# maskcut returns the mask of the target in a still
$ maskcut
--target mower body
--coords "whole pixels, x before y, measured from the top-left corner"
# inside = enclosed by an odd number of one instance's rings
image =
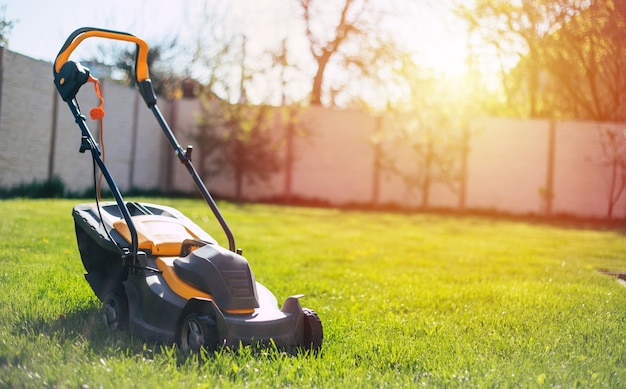
[[[130,247],[127,228],[115,202],[100,203],[100,211],[94,203],[74,206],[73,213],[80,254],[87,273],[86,278],[94,292],[105,304],[121,296],[127,296],[127,307],[123,307],[124,301],[118,301],[116,316],[108,323],[118,327],[125,327],[150,339],[165,343],[173,343],[180,339],[184,319],[192,314],[205,315],[213,319],[216,327],[217,345],[233,346],[273,342],[280,347],[302,345],[304,327],[302,309],[297,296],[289,297],[279,310],[275,296],[266,288],[256,281],[247,261],[243,256],[219,246],[213,238],[176,209],[161,205],[132,202],[126,203],[138,232],[142,261],[142,266],[136,268],[125,266],[124,254]]]

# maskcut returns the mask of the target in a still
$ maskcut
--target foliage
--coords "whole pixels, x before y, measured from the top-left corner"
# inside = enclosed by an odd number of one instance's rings
[[[626,84],[623,74],[624,49],[622,44],[626,35],[626,7],[623,2],[611,1],[552,0],[539,2],[528,0],[513,2],[501,0],[479,0],[472,6],[458,6],[457,13],[469,24],[469,34],[480,38],[496,49],[502,65],[502,83],[507,99],[502,110],[521,117],[537,117],[558,119],[571,118],[600,121],[624,121],[623,107],[626,94]],[[516,59],[515,64],[511,64],[512,57]]]
[[[381,168],[402,178],[409,191],[417,191],[421,200],[421,208],[428,208],[429,204],[431,187],[436,184],[443,184],[454,191],[459,189],[464,179],[464,170],[463,161],[467,153],[467,144],[469,140],[469,120],[477,115],[476,103],[466,98],[471,94],[471,90],[460,91],[455,87],[451,87],[442,80],[428,74],[423,75],[417,64],[408,57],[404,57],[398,72],[405,80],[407,98],[388,107],[388,114],[392,121],[391,129],[381,136],[388,144],[381,158]],[[408,145],[411,151],[409,168],[399,165],[396,157],[398,144]]]
[[[264,182],[282,167],[282,161],[277,149],[285,137],[276,131],[276,116],[280,114],[280,109],[275,109],[266,104],[252,104],[247,100],[248,72],[245,55],[245,36],[240,40],[221,31],[212,48],[208,49],[198,44],[197,61],[204,65],[208,77],[199,95],[202,107],[197,119],[198,127],[197,139],[200,145],[200,154],[199,172],[204,179],[212,176],[225,175],[231,177],[235,187],[235,200],[244,199],[243,186],[244,181],[251,183]],[[239,84],[236,88],[229,80],[239,75]],[[237,43],[241,43],[244,52],[239,52]],[[216,26],[210,26],[210,31],[221,30]]]
[[[58,176],[54,176],[51,180],[36,180],[26,183],[22,183],[8,187],[0,187],[0,199],[12,199],[16,198],[37,199],[76,198],[94,198],[95,194],[93,188],[88,188],[81,191],[76,191],[68,190],[62,179]],[[131,188],[125,192],[125,195],[132,196],[148,196],[155,197],[164,195],[164,192],[159,188],[156,187],[152,188]],[[113,196],[111,192],[108,188],[102,188],[102,197],[107,197],[112,198]],[[168,192],[168,195],[173,196],[177,194]],[[177,193],[182,196],[184,193]]]
[[[0,8],[0,46],[4,46],[4,47],[8,46],[9,42],[9,36],[11,32],[17,21],[15,20],[8,20],[6,17],[6,12],[7,6],[3,4]]]
[[[173,39],[149,46],[147,57],[147,62],[153,87],[157,94],[170,99],[184,97],[192,97],[198,91],[198,86],[196,81],[184,75],[184,72],[176,71],[168,65],[180,49],[178,46],[178,40],[174,37]],[[112,54],[114,57],[114,67],[122,71],[124,75],[122,82],[132,86],[135,86],[135,71],[136,55],[135,48],[131,49],[125,47]]]
[[[28,198],[58,198],[63,197],[66,193],[65,185],[60,177],[56,176],[48,180],[39,180],[35,179],[29,183],[23,183],[7,188],[0,187],[0,198],[6,199],[7,198],[21,197]]]
[[[559,116],[598,121],[626,121],[626,114],[623,108],[626,103],[626,79],[624,72],[626,53],[623,43],[626,38],[626,4],[621,1],[593,1],[591,5],[573,16],[556,31],[550,35],[542,42],[545,46],[542,55],[548,77],[546,81],[546,98],[552,100],[548,106]]]
[[[397,46],[392,38],[381,28],[386,12],[381,8],[376,8],[373,1],[342,0],[340,9],[330,11],[318,0],[300,0],[309,48],[316,65],[316,69],[312,84],[310,101],[312,105],[336,105],[337,95],[349,90],[348,85],[366,81],[384,84],[381,76],[387,66],[394,63],[398,55]],[[343,86],[330,81],[327,75],[333,66],[349,80]],[[356,97],[344,96],[344,98],[353,99]]]
[[[445,185],[454,191],[458,190],[462,179],[461,165],[466,139],[464,135],[466,128],[462,123],[455,122],[449,117],[442,115],[441,111],[435,110],[428,111],[423,109],[418,112],[406,112],[394,115],[394,120],[397,129],[396,142],[410,146],[411,154],[411,165],[407,168],[399,167],[393,157],[395,147],[389,147],[386,154],[383,158],[383,168],[402,178],[408,191],[417,191],[421,199],[421,208],[429,208],[430,188],[438,182]]]
[[[626,142],[624,129],[617,129],[603,128],[599,130],[600,142],[604,159],[602,163],[609,168],[610,172],[608,196],[607,218],[611,220],[614,208],[626,188]]]
[[[277,152],[278,146],[283,138],[273,133],[274,116],[277,111],[266,105],[231,104],[210,94],[202,98],[203,108],[200,117],[197,138],[200,144],[201,152],[200,172],[204,178],[219,175],[226,175],[231,177],[235,185],[235,197],[238,201],[243,199],[243,184],[244,180],[250,183],[262,182],[270,178],[271,174],[277,172],[281,166],[281,161]]]
[[[539,117],[541,109],[538,101],[541,97],[540,83],[541,73],[541,59],[543,44],[542,40],[563,22],[564,18],[572,10],[569,6],[570,0],[558,0],[542,2],[536,2],[525,0],[517,2],[482,0],[477,2],[472,10],[464,9],[462,15],[469,20],[470,33],[478,33],[489,43],[496,47],[501,56],[514,55],[519,58],[527,59],[522,75],[518,78],[508,74],[503,77],[503,82],[509,105],[515,105],[521,114],[531,117]],[[520,90],[525,91],[519,99]]]
[[[622,339],[626,326],[626,293],[614,278],[597,273],[596,269],[623,270],[624,235],[616,230],[595,230],[581,226],[555,226],[470,217],[458,218],[420,214],[411,215],[344,211],[327,209],[219,204],[236,233],[258,281],[274,292],[280,302],[293,293],[306,293],[301,302],[320,313],[326,337],[321,357],[286,354],[272,348],[227,350],[186,358],[174,347],[154,344],[126,332],[110,332],[100,323],[99,304],[82,275],[84,271],[77,251],[70,211],[74,203],[66,200],[42,201],[0,200],[0,256],[3,291],[0,295],[0,387],[308,387],[343,388],[386,387],[622,387],[626,378],[626,342]],[[219,239],[219,228],[207,216],[206,206],[200,201],[160,199],[156,202],[176,207]]]

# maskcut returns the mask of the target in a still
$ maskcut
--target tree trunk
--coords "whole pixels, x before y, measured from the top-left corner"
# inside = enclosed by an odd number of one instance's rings
[[[242,153],[243,151],[243,147],[240,140],[237,139],[235,145],[235,157],[234,172],[235,178],[235,199],[238,203],[242,201],[242,187],[244,172],[244,163],[243,159],[244,157]]]
[[[421,205],[423,209],[428,208],[429,204],[429,195],[432,177],[432,167],[434,160],[434,152],[433,147],[432,140],[429,139],[427,145],[427,150],[425,159],[424,170],[424,178],[421,189],[422,195],[422,203]]]
[[[318,64],[317,71],[314,78],[313,83],[311,94],[311,105],[316,106],[322,105],[321,101],[322,87],[325,70],[330,58],[332,52],[324,51],[321,56],[315,57]]]
[[[285,162],[285,183],[284,192],[285,200],[290,201],[292,197],[292,176],[293,172],[294,144],[293,146],[294,138],[294,118],[295,114],[293,109],[290,109],[288,121],[286,129],[286,139]]]

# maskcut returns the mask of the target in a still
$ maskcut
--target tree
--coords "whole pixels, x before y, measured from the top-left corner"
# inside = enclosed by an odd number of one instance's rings
[[[285,37],[281,42],[280,49],[269,52],[271,58],[272,68],[278,70],[279,74],[281,101],[280,107],[275,109],[280,119],[281,126],[284,127],[284,157],[283,161],[284,179],[284,189],[283,196],[286,201],[290,201],[292,197],[293,167],[296,157],[294,146],[294,141],[297,136],[304,136],[306,133],[304,124],[299,120],[303,109],[299,102],[290,100],[287,94],[288,77],[287,74],[290,70],[297,70],[297,66],[290,60],[290,54],[287,49],[287,40]]]
[[[457,11],[470,25],[470,30],[495,47],[501,58],[515,56],[518,62],[513,68],[503,69],[502,79],[509,106],[517,108],[517,116],[560,119],[567,118],[602,121],[617,121],[626,119],[626,113],[623,108],[626,103],[626,77],[623,70],[626,65],[626,49],[623,44],[626,37],[626,4],[620,1],[608,0],[604,1],[554,0],[540,2],[528,0],[518,2],[478,0],[473,8],[459,7]]]
[[[199,121],[199,130],[198,139],[201,144],[202,155],[201,172],[205,180],[211,176],[224,175],[230,175],[233,179],[235,187],[235,199],[240,202],[244,197],[243,188],[244,182],[253,184],[267,180],[271,175],[279,170],[281,166],[277,151],[280,141],[274,137],[271,131],[273,119],[271,107],[266,105],[232,104],[213,95],[205,92],[203,96],[203,109]],[[212,167],[209,171],[206,166]]]
[[[602,162],[603,165],[608,167],[610,171],[609,178],[609,189],[607,195],[607,218],[612,219],[615,206],[621,197],[626,187],[626,142],[624,128],[618,130],[608,128],[604,128],[599,131],[601,145],[604,159]]]
[[[7,6],[3,4],[0,8],[0,46],[8,47],[9,41],[9,36],[14,26],[17,21],[13,20],[8,20],[6,16],[6,12]]]
[[[194,81],[184,73],[177,72],[168,65],[171,61],[171,59],[177,56],[178,46],[177,37],[173,39],[152,45],[148,48],[147,62],[153,87],[156,93],[167,98],[171,98],[182,97],[184,92],[189,93],[193,93],[198,89],[191,87]],[[121,70],[124,75],[122,82],[128,85],[134,86],[135,82],[135,73],[136,51],[134,47],[129,48],[127,44],[124,47],[113,53],[114,62],[113,64],[114,68]],[[185,90],[182,86],[186,86]]]
[[[552,33],[544,39],[542,54],[547,76],[546,104],[560,117],[599,121],[626,121],[626,72],[626,49],[623,43],[626,39],[626,3],[619,1],[593,1],[587,8],[579,11]]]
[[[252,72],[248,69],[245,54],[246,36],[230,34],[229,29],[221,25],[226,18],[219,15],[220,8],[206,9],[205,20],[215,21],[204,26],[208,31],[198,31],[194,66],[201,69],[204,76],[203,88],[200,94],[202,108],[198,118],[199,131],[197,138],[200,144],[200,165],[199,170],[204,180],[221,174],[232,177],[237,201],[244,199],[244,184],[261,182],[266,180],[282,167],[277,150],[283,137],[273,132],[276,111],[267,104],[251,104],[247,98],[247,88]],[[214,38],[210,46],[204,45],[206,34]]]
[[[395,129],[395,134],[387,134],[403,145],[410,147],[412,166],[399,166],[393,157],[394,151],[381,156],[379,161],[385,169],[400,177],[404,182],[409,191],[418,191],[420,198],[420,206],[427,209],[430,205],[430,189],[436,183],[444,184],[453,191],[461,189],[464,178],[464,155],[467,151],[466,146],[468,139],[467,129],[469,106],[462,103],[466,100],[465,96],[453,93],[457,88],[446,88],[442,81],[432,76],[423,76],[424,72],[410,59],[405,57],[402,66],[399,71],[405,79],[410,94],[404,102],[390,109]],[[464,200],[462,192],[459,202],[462,207]]]
[[[315,74],[313,78],[310,99],[312,105],[332,104],[334,100],[334,95],[339,92],[344,85],[336,85],[332,87],[325,85],[330,65],[335,65],[353,80],[359,75],[366,78],[378,77],[377,68],[394,61],[396,53],[394,41],[381,30],[384,13],[383,9],[376,9],[370,0],[343,0],[338,17],[334,20],[330,20],[329,15],[335,16],[331,10],[324,7],[319,0],[300,0],[305,26],[305,30],[310,52],[316,64]],[[326,3],[327,8],[331,5]]]
[[[555,0],[545,1],[523,0],[513,2],[506,0],[477,0],[472,7],[462,5],[457,7],[456,13],[468,23],[470,34],[478,35],[479,39],[495,48],[501,62],[502,84],[510,107],[516,107],[519,115],[527,117],[539,117],[545,114],[539,102],[542,93],[541,84],[543,53],[546,43],[545,39],[559,27],[568,21],[574,13],[578,12],[577,0]],[[509,74],[510,63],[513,58],[523,65],[522,72]]]

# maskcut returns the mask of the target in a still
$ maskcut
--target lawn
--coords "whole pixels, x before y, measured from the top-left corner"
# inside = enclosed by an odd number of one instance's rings
[[[271,348],[256,351],[248,348],[184,357],[177,348],[150,343],[127,332],[109,332],[100,321],[100,304],[83,277],[83,270],[76,246],[71,213],[74,200],[4,200],[0,206],[0,387],[320,387],[552,387],[622,387],[626,386],[626,288],[613,277],[598,273],[597,269],[626,270],[626,237],[620,231],[481,218],[414,214],[410,215],[262,205],[220,204],[258,280],[274,292],[280,302],[291,294],[304,293],[303,305],[317,311],[324,323],[325,339],[321,356],[290,355]],[[150,201],[175,206],[219,239],[224,240],[203,203],[196,200],[152,199]]]

